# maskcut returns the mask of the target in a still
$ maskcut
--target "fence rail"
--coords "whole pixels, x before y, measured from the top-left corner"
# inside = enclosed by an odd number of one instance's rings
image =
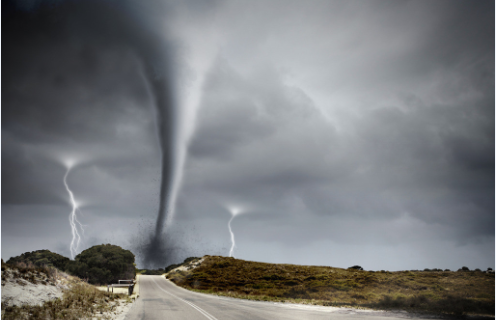
[[[113,284],[107,285],[107,292],[110,292],[110,288],[112,288],[112,293],[114,292],[113,288],[115,287],[118,288],[123,287],[127,287],[128,289],[128,293],[130,296],[133,292],[134,286],[135,285],[134,280],[118,280],[119,283],[117,284]],[[129,283],[120,283],[122,282],[131,282]]]

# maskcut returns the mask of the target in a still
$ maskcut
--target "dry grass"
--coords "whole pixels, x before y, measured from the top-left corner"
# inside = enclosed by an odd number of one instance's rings
[[[94,318],[101,319],[110,319],[110,317],[104,313],[110,311],[119,305],[119,299],[128,299],[127,295],[119,294],[115,294],[99,291],[93,286],[83,281],[73,278],[69,289],[65,291],[62,299],[58,299],[46,302],[40,306],[31,306],[27,305],[19,306],[8,306],[2,303],[2,319],[8,320],[13,319],[67,319],[71,320],[82,319],[90,319]]]
[[[27,264],[23,263],[19,263],[16,265],[9,265],[5,264],[2,259],[1,271],[2,269],[2,286],[5,285],[6,277],[9,271],[14,279],[22,279],[30,282],[34,284],[49,284],[54,285],[55,281],[57,280],[58,270],[52,267],[38,267],[31,263]]]
[[[206,256],[205,260],[197,269],[172,272],[166,276],[180,286],[197,291],[254,300],[284,301],[332,306],[348,306],[381,309],[401,309],[409,311],[460,315],[465,314],[494,315],[495,296],[494,291],[494,274],[473,271],[463,272],[439,271],[418,271],[378,272],[326,267],[260,263],[216,256]]]

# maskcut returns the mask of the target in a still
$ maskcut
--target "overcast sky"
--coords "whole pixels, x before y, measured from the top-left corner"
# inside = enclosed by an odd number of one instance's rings
[[[154,228],[158,208],[161,165],[153,97],[143,73],[143,56],[153,60],[158,76],[167,78],[176,95],[172,107],[177,113],[175,142],[187,153],[178,167],[178,197],[172,223],[166,228],[172,248],[170,262],[204,254],[228,255],[232,243],[227,225],[231,216],[227,207],[238,206],[244,211],[231,222],[236,241],[234,257],[248,260],[343,267],[359,264],[367,270],[392,270],[438,268],[495,268],[494,93],[494,1],[138,1],[28,1],[2,2],[2,154],[1,255],[4,260],[27,251],[48,249],[69,257],[71,201],[63,183],[65,158],[72,157],[80,161],[70,172],[67,181],[81,207],[80,219],[86,229],[80,251],[96,244],[113,243],[140,254],[140,245]]]

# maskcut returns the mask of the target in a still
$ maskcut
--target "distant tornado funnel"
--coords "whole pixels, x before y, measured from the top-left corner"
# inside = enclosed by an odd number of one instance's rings
[[[175,123],[174,119],[176,119],[172,89],[166,78],[154,76],[150,68],[145,68],[145,72],[149,83],[149,88],[153,96],[156,113],[156,121],[159,145],[161,150],[161,178],[159,198],[159,205],[155,231],[155,237],[159,237],[162,233],[164,228],[167,215],[173,210],[173,204],[170,196],[173,185],[175,162],[174,152],[175,146]]]
[[[150,266],[160,266],[164,263],[165,255],[165,245],[163,242],[163,234],[166,223],[171,221],[174,208],[175,195],[176,189],[174,191],[177,167],[177,127],[176,129],[177,112],[174,99],[174,90],[171,77],[173,73],[162,69],[166,67],[163,63],[160,72],[156,72],[151,62],[156,61],[146,56],[143,57],[144,69],[144,75],[146,79],[147,86],[152,97],[155,111],[157,133],[161,156],[161,174],[158,212],[156,222],[154,235],[150,235],[149,243],[145,245],[144,258],[145,265]]]
[[[146,244],[142,247],[143,263],[148,267],[164,267],[165,262],[168,258],[166,251],[170,249],[170,243],[166,243],[168,238],[164,233],[165,229],[171,225],[174,214],[176,200],[180,184],[182,165],[184,161],[185,140],[182,134],[180,116],[183,111],[179,110],[177,101],[178,91],[176,85],[178,77],[176,73],[176,56],[169,40],[164,38],[157,42],[158,36],[148,33],[141,38],[139,43],[134,47],[141,62],[142,75],[152,101],[156,126],[157,138],[160,151],[160,166],[161,170],[159,198],[159,204],[154,233],[147,236]],[[149,40],[144,36],[149,35]]]

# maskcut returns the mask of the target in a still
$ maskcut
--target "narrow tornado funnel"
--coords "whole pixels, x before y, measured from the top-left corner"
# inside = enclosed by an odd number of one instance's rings
[[[150,238],[149,243],[145,246],[144,259],[145,265],[150,266],[161,266],[165,259],[164,253],[165,247],[163,234],[168,217],[173,214],[174,204],[174,199],[171,195],[173,191],[177,158],[175,155],[177,139],[176,130],[176,112],[174,104],[174,100],[173,87],[171,83],[170,72],[165,72],[157,73],[150,61],[155,61],[146,55],[143,56],[144,68],[144,73],[149,91],[153,99],[155,110],[156,123],[158,142],[161,153],[161,177],[159,197],[159,205],[154,233]]]
[[[170,193],[172,188],[174,175],[173,171],[175,167],[174,147],[175,137],[175,114],[173,106],[173,100],[170,87],[164,79],[148,77],[150,79],[152,92],[155,99],[155,104],[157,112],[157,127],[159,143],[161,150],[161,178],[159,198],[159,206],[156,224],[155,233],[156,237],[160,236],[164,229],[166,217],[171,211]]]

